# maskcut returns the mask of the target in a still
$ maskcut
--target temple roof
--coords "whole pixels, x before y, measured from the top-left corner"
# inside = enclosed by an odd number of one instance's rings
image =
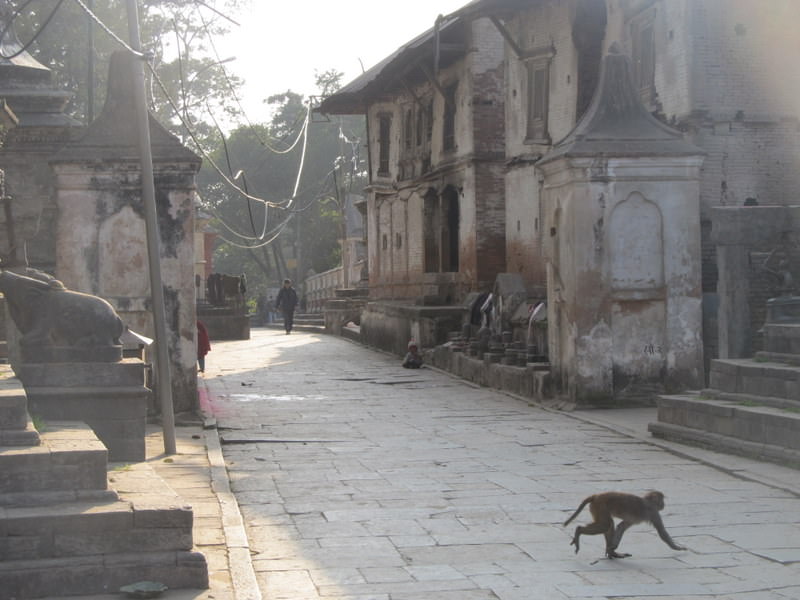
[[[13,14],[10,4],[7,0],[0,0],[0,32],[3,36],[0,40],[0,97],[6,101],[19,120],[18,127],[44,126],[79,126],[79,122],[63,112],[72,95],[70,92],[57,89],[51,84],[52,74],[51,70],[40,63],[27,52],[19,41],[13,27],[8,25],[9,21]]]
[[[574,129],[536,164],[541,164],[566,156],[625,156],[648,155],[703,155],[704,151],[684,140],[682,133],[666,125],[650,114],[642,102],[632,80],[630,59],[619,51],[613,43],[602,64],[599,84],[590,105]]]
[[[82,138],[64,147],[54,158],[52,162],[71,162],[81,160],[139,160],[139,153],[134,84],[136,79],[133,75],[134,61],[139,60],[127,51],[117,51],[111,55],[109,67],[108,89],[106,101],[101,113],[90,125]],[[152,150],[154,160],[174,160],[200,163],[200,157],[185,146],[149,113],[150,134]]]
[[[412,82],[423,77],[419,64],[424,63],[430,65],[432,69],[437,37],[439,41],[439,65],[441,69],[462,57],[466,53],[464,25],[465,21],[490,14],[501,15],[510,10],[530,5],[533,0],[473,0],[449,15],[440,15],[434,26],[411,40],[323,101],[316,111],[325,114],[364,114],[366,110],[366,101],[403,88],[402,80]]]

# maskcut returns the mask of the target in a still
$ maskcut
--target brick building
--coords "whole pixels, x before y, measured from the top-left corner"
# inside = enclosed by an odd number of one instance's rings
[[[614,42],[632,60],[634,81],[643,105],[659,120],[684,133],[684,139],[704,151],[704,163],[699,175],[699,210],[695,217],[700,226],[705,359],[716,356],[715,312],[717,285],[717,263],[711,236],[713,207],[743,205],[748,197],[765,206],[794,204],[800,190],[799,161],[800,71],[780,67],[800,50],[800,38],[794,26],[800,16],[800,4],[791,0],[775,0],[765,4],[739,0],[476,0],[440,21],[438,27],[417,38],[322,104],[323,110],[366,114],[370,130],[371,179],[368,234],[371,298],[421,302],[432,293],[441,300],[459,304],[469,293],[491,289],[494,276],[505,272],[520,275],[532,298],[547,294],[545,240],[551,233],[545,224],[544,175],[537,162],[570,134],[591,102],[599,78],[601,59]],[[424,106],[425,91],[434,95],[430,171],[412,171],[405,160],[408,140],[407,107]],[[447,202],[439,204],[441,224],[449,225],[435,241],[424,224],[435,220],[424,209],[428,181],[439,198],[447,198],[447,185],[460,186],[460,180],[443,176],[450,164],[468,176],[458,198],[459,219]],[[461,78],[456,91],[457,148],[453,163],[441,147],[449,116],[446,110],[450,78]],[[438,275],[438,287],[425,286],[434,255],[447,266],[447,246],[457,231],[460,261]],[[412,79],[454,48],[446,32],[459,31],[466,46],[434,74],[419,80]],[[498,158],[496,143],[505,149]],[[443,285],[449,277],[452,293]],[[472,240],[480,251],[472,254]]]
[[[489,19],[455,16],[438,19],[433,28],[412,41],[321,104],[320,112],[331,114],[363,114],[367,117],[370,180],[366,193],[370,304],[362,319],[362,333],[369,342],[388,349],[403,350],[410,336],[427,346],[438,342],[450,314],[457,328],[461,311],[441,308],[460,304],[470,291],[490,289],[497,273],[505,271],[504,132],[504,41]]]

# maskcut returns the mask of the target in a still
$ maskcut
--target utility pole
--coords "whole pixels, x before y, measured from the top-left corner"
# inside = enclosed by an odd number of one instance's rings
[[[137,56],[134,64],[136,121],[139,132],[138,138],[141,164],[142,199],[144,206],[151,294],[154,318],[156,366],[156,393],[160,401],[165,454],[176,454],[176,445],[171,375],[167,349],[166,314],[160,264],[160,236],[158,226],[149,125],[149,113],[147,108],[144,72],[144,57]],[[137,5],[137,0],[127,0],[128,23],[130,43],[133,50],[141,54],[141,45]]]

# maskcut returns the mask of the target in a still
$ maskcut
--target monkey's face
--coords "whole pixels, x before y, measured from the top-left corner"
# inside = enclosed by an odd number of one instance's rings
[[[648,501],[660,511],[664,509],[665,504],[664,501],[664,496],[662,492],[656,491],[651,491],[646,494],[645,497]]]

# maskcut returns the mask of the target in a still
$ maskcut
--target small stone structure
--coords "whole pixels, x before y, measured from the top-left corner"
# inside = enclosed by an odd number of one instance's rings
[[[101,113],[80,139],[63,147],[50,161],[55,177],[54,184],[58,218],[54,234],[57,249],[55,275],[70,288],[103,297],[111,303],[130,328],[154,338],[154,330],[140,166],[132,84],[135,57],[124,51],[111,56],[107,98]],[[156,207],[160,238],[160,260],[165,303],[167,338],[165,342],[171,368],[173,401],[176,412],[192,411],[197,407],[194,224],[195,177],[202,160],[151,116],[149,120],[152,150]]]
[[[658,391],[698,388],[703,382],[699,202],[699,178],[704,152],[684,140],[682,134],[655,119],[645,108],[632,81],[630,59],[613,45],[604,60],[599,83],[591,104],[572,132],[536,163],[544,174],[542,213],[547,236],[545,247],[547,274],[549,354],[557,387],[575,403],[599,405],[653,402]]]
[[[658,421],[649,425],[650,432],[659,437],[711,447],[724,451],[800,466],[800,311],[800,296],[793,295],[800,246],[796,243],[800,225],[800,206],[745,206],[715,208],[712,236],[716,242],[719,266],[719,306],[720,358],[711,360],[708,388],[699,393],[663,396],[658,399]],[[776,295],[764,301],[764,296],[771,292]]]
[[[800,282],[800,206],[742,206],[738,207],[720,207],[713,209],[712,239],[715,243],[718,266],[718,305],[719,358],[750,358],[763,347],[758,333],[767,316],[768,299],[791,293],[791,289],[786,290],[786,278]],[[781,261],[787,266],[782,274],[779,270]]]
[[[245,292],[246,292],[246,283],[244,275],[237,276],[220,273],[211,273],[206,281],[205,301],[198,301],[197,308],[197,317],[206,327],[211,340],[242,340],[250,338],[250,321],[247,311]]]

